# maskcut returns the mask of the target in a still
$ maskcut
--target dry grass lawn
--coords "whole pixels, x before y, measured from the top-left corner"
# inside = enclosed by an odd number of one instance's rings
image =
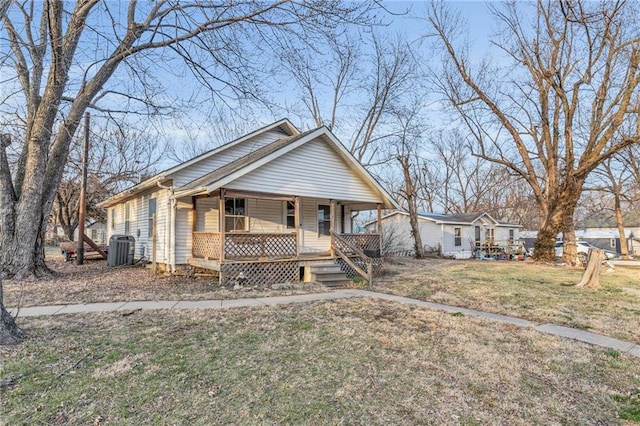
[[[375,424],[528,425],[567,424],[627,424],[640,418],[640,362],[627,355],[513,326],[370,299],[353,299],[330,302],[250,309],[174,311],[143,311],[127,316],[114,312],[21,319],[31,338],[20,345],[1,348],[2,368],[1,418],[4,424],[202,424]]]
[[[583,269],[561,266],[542,265],[531,262],[505,262],[438,260],[419,260],[403,258],[397,259],[390,264],[385,275],[375,281],[375,290],[420,299],[522,318],[537,322],[559,324],[603,334],[640,344],[640,267],[616,267],[601,274],[601,289],[576,288],[575,284],[580,280]]]
[[[203,276],[193,278],[182,276],[169,276],[162,273],[154,275],[151,270],[140,266],[109,267],[104,260],[88,260],[81,267],[73,262],[66,262],[58,255],[46,263],[56,274],[55,278],[36,281],[4,281],[5,304],[10,307],[19,306],[25,307],[43,305],[73,304],[120,301],[161,300],[191,300],[228,299],[246,297],[263,297],[273,295],[284,295],[326,291],[326,287],[308,284],[291,286],[292,288],[281,290],[275,290],[247,286],[241,290],[234,290],[219,286],[217,278]]]

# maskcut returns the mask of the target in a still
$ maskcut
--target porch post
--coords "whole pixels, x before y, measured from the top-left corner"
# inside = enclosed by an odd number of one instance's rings
[[[192,196],[192,204],[191,219],[192,223],[191,232],[191,243],[192,249],[191,253],[193,258],[194,248],[194,242],[195,236],[194,234],[196,230],[196,196]]]
[[[300,229],[300,197],[295,195],[294,200],[294,225],[296,237],[296,259],[299,258],[300,248],[299,227]]]
[[[220,263],[224,262],[225,254],[225,197],[224,190],[221,187],[219,197],[219,222],[220,244],[221,244],[220,251]]]
[[[334,224],[335,220],[335,209],[336,205],[335,200],[331,199],[330,202],[330,245],[331,243],[330,249],[331,257],[335,257],[335,253],[334,246],[335,240],[334,236],[335,228]]]
[[[379,249],[381,253],[382,251],[382,231],[381,212],[381,208],[382,206],[379,202],[376,207],[377,207],[377,216],[376,227],[376,231],[378,234],[378,240],[379,238],[378,247],[378,251]]]

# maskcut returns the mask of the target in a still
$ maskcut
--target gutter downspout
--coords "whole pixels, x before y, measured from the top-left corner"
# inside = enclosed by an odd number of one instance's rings
[[[175,271],[175,252],[173,243],[175,232],[175,216],[176,200],[174,196],[174,186],[164,186],[158,180],[157,186],[162,189],[168,190],[170,193],[167,203],[167,213],[165,227],[168,231],[165,246],[165,258],[168,264],[169,272],[174,273]]]

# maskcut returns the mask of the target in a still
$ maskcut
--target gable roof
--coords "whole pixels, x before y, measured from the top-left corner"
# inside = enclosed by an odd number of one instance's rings
[[[252,152],[248,155],[237,159],[223,166],[188,183],[177,189],[177,191],[204,190],[208,186],[224,177],[236,172],[249,165],[273,153],[279,149],[291,144],[302,138],[315,130],[311,130],[304,133],[279,139],[267,145]]]
[[[396,201],[338,140],[327,127],[323,126],[295,135],[279,139],[257,150],[246,156],[231,162],[181,187],[176,189],[175,195],[179,197],[186,196],[200,192],[205,192],[209,193],[233,181],[303,145],[317,139],[321,139],[337,153],[345,162],[349,168],[355,172],[382,197],[385,208],[398,208]]]
[[[220,153],[230,148],[261,134],[275,129],[279,129],[290,136],[298,135],[301,132],[286,118],[280,120],[253,131],[236,139],[163,171],[97,204],[100,207],[108,207],[116,204],[120,201],[131,197],[136,194],[147,191],[162,185],[170,184],[173,176],[178,172],[190,166]]]
[[[279,127],[284,129],[287,136],[276,140],[205,174],[177,188],[173,188],[175,197],[181,197],[203,193],[210,193],[297,148],[316,139],[321,139],[345,162],[348,169],[355,173],[381,198],[385,208],[398,208],[397,204],[393,198],[338,140],[329,129],[324,126],[301,133],[285,119],[251,133],[159,174],[150,179],[116,195],[100,203],[100,207],[109,207],[125,200],[137,194],[167,183],[174,183],[170,180],[177,172],[198,162],[222,152],[227,149],[259,134]]]

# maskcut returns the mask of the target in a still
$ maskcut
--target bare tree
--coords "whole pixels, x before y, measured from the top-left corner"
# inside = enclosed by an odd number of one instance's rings
[[[635,144],[624,149],[605,160],[594,172],[594,183],[586,189],[597,193],[595,206],[591,206],[592,212],[600,214],[604,211],[612,211],[615,218],[620,240],[620,248],[623,259],[628,257],[628,248],[624,226],[624,209],[625,205],[632,210],[636,203],[640,202],[640,189],[637,172],[637,164],[640,153],[640,144]],[[589,201],[593,201],[593,197]]]
[[[335,132],[349,134],[348,150],[363,164],[370,165],[377,163],[377,157],[383,144],[393,134],[393,127],[389,125],[393,110],[401,105],[412,92],[417,91],[420,82],[413,50],[407,42],[398,37],[391,43],[375,33],[360,32],[356,35],[350,34],[341,37],[332,34],[325,42],[328,50],[321,52],[311,49],[305,52],[293,50],[287,44],[283,49],[282,59],[285,69],[298,86],[304,108],[317,126],[324,125]]]
[[[18,158],[12,174],[5,152],[11,139],[3,138],[0,147],[0,266],[2,274],[18,277],[48,274],[42,249],[43,230],[63,174],[71,143],[86,108],[125,113],[133,109],[136,102],[145,105],[149,114],[163,113],[161,105],[152,101],[160,95],[154,70],[163,66],[167,73],[178,60],[186,64],[194,77],[213,93],[242,93],[249,96],[255,86],[250,78],[245,79],[247,70],[259,68],[262,64],[252,64],[261,48],[279,37],[309,37],[348,22],[368,22],[371,3],[353,3],[277,0],[266,2],[242,1],[231,2],[192,1],[178,2],[163,0],[152,2],[130,1],[125,7],[119,2],[89,0],[68,4],[60,0],[0,3],[7,13],[1,14],[0,39],[9,48],[0,59],[3,68],[14,67],[14,78],[3,82],[15,84],[15,88],[1,101],[5,112],[14,109],[14,122],[19,122],[20,134],[16,138]]]
[[[96,207],[97,203],[154,173],[154,168],[162,158],[164,150],[161,138],[148,130],[141,132],[120,127],[113,129],[102,129],[94,126],[91,137],[88,165],[87,220],[100,222],[106,219],[102,210]],[[71,145],[69,158],[53,204],[53,213],[54,223],[61,226],[67,238],[73,239],[75,230],[80,222],[78,212],[82,156],[82,143],[75,137]]]
[[[419,259],[424,258],[424,249],[420,232],[419,219],[419,200],[418,185],[420,185],[421,161],[419,154],[425,128],[424,124],[420,119],[421,103],[417,98],[413,103],[402,108],[394,110],[396,134],[389,147],[391,158],[395,159],[400,167],[403,179],[402,184],[398,191],[398,195],[402,198],[407,208],[414,245],[415,257]]]
[[[566,259],[575,256],[574,213],[588,175],[611,155],[640,140],[639,112],[640,56],[640,14],[636,3],[619,1],[589,2],[539,0],[533,5],[515,2],[488,6],[503,30],[493,44],[503,55],[502,63],[485,61],[474,68],[469,57],[470,46],[458,45],[456,40],[461,28],[461,19],[441,3],[433,3],[428,19],[436,39],[444,54],[444,68],[434,74],[434,82],[475,138],[477,155],[485,159],[505,166],[528,183],[537,201],[540,221],[535,257],[541,260],[553,259],[556,234],[563,232]]]

